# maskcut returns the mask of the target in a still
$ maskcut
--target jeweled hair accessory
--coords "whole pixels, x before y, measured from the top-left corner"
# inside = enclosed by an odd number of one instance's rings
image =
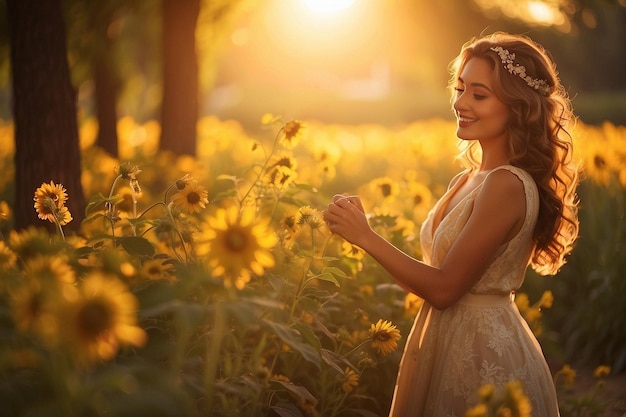
[[[499,46],[489,48],[497,53],[498,53],[504,67],[510,73],[518,76],[526,82],[526,84],[546,96],[550,93],[550,87],[546,80],[534,78],[526,74],[526,68],[523,66],[515,63],[515,53],[511,53],[510,51]]]

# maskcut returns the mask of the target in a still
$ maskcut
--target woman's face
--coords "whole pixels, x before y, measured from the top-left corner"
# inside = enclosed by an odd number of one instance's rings
[[[478,140],[482,142],[507,139],[505,128],[509,114],[508,107],[496,97],[493,91],[493,71],[488,61],[480,58],[471,58],[466,64],[459,75],[455,88],[456,92],[453,105],[457,119],[457,136],[464,140]]]

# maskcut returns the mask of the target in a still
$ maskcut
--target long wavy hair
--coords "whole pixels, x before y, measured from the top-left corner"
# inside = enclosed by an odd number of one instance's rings
[[[577,189],[579,178],[579,163],[573,160],[573,141],[569,132],[576,121],[568,95],[559,79],[555,64],[543,47],[525,36],[498,32],[493,34],[473,39],[463,45],[460,53],[450,65],[451,77],[449,87],[453,91],[463,67],[471,58],[480,58],[489,62],[493,70],[494,93],[509,109],[509,118],[506,128],[508,136],[510,164],[528,172],[533,178],[538,188],[540,199],[539,215],[533,235],[535,245],[531,259],[531,267],[541,275],[554,275],[565,262],[565,258],[571,251],[579,231]],[[525,67],[526,75],[538,80],[545,80],[548,85],[548,92],[533,88],[518,74],[509,72],[498,53],[490,48],[499,46],[515,55],[513,63]],[[462,141],[460,158],[469,169],[477,169],[480,159],[480,148],[475,141]]]

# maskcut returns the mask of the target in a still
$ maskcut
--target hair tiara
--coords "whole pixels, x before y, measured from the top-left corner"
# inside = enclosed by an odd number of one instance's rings
[[[546,96],[549,95],[550,87],[546,80],[534,78],[526,74],[526,68],[523,66],[514,62],[515,58],[515,53],[512,53],[508,50],[500,46],[490,47],[491,50],[497,52],[505,69],[510,73],[519,77],[526,82],[526,84]]]

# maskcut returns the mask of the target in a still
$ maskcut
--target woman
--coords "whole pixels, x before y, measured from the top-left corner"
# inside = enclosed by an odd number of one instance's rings
[[[497,33],[467,42],[451,66],[452,104],[457,120],[457,135],[464,144],[463,159],[467,167],[452,180],[447,191],[430,213],[421,230],[423,262],[407,256],[373,231],[369,225],[358,197],[335,196],[324,216],[332,231],[365,250],[383,266],[401,286],[423,298],[425,302],[417,316],[406,344],[397,379],[390,416],[464,416],[467,409],[478,403],[477,392],[483,384],[492,384],[500,391],[508,381],[518,380],[530,401],[533,416],[549,417],[560,415],[551,374],[539,344],[513,302],[514,293],[522,284],[528,264],[541,274],[555,274],[562,265],[578,234],[577,203],[574,192],[578,182],[578,167],[572,162],[572,141],[567,129],[574,120],[570,103],[552,62],[543,48],[526,37]]]

